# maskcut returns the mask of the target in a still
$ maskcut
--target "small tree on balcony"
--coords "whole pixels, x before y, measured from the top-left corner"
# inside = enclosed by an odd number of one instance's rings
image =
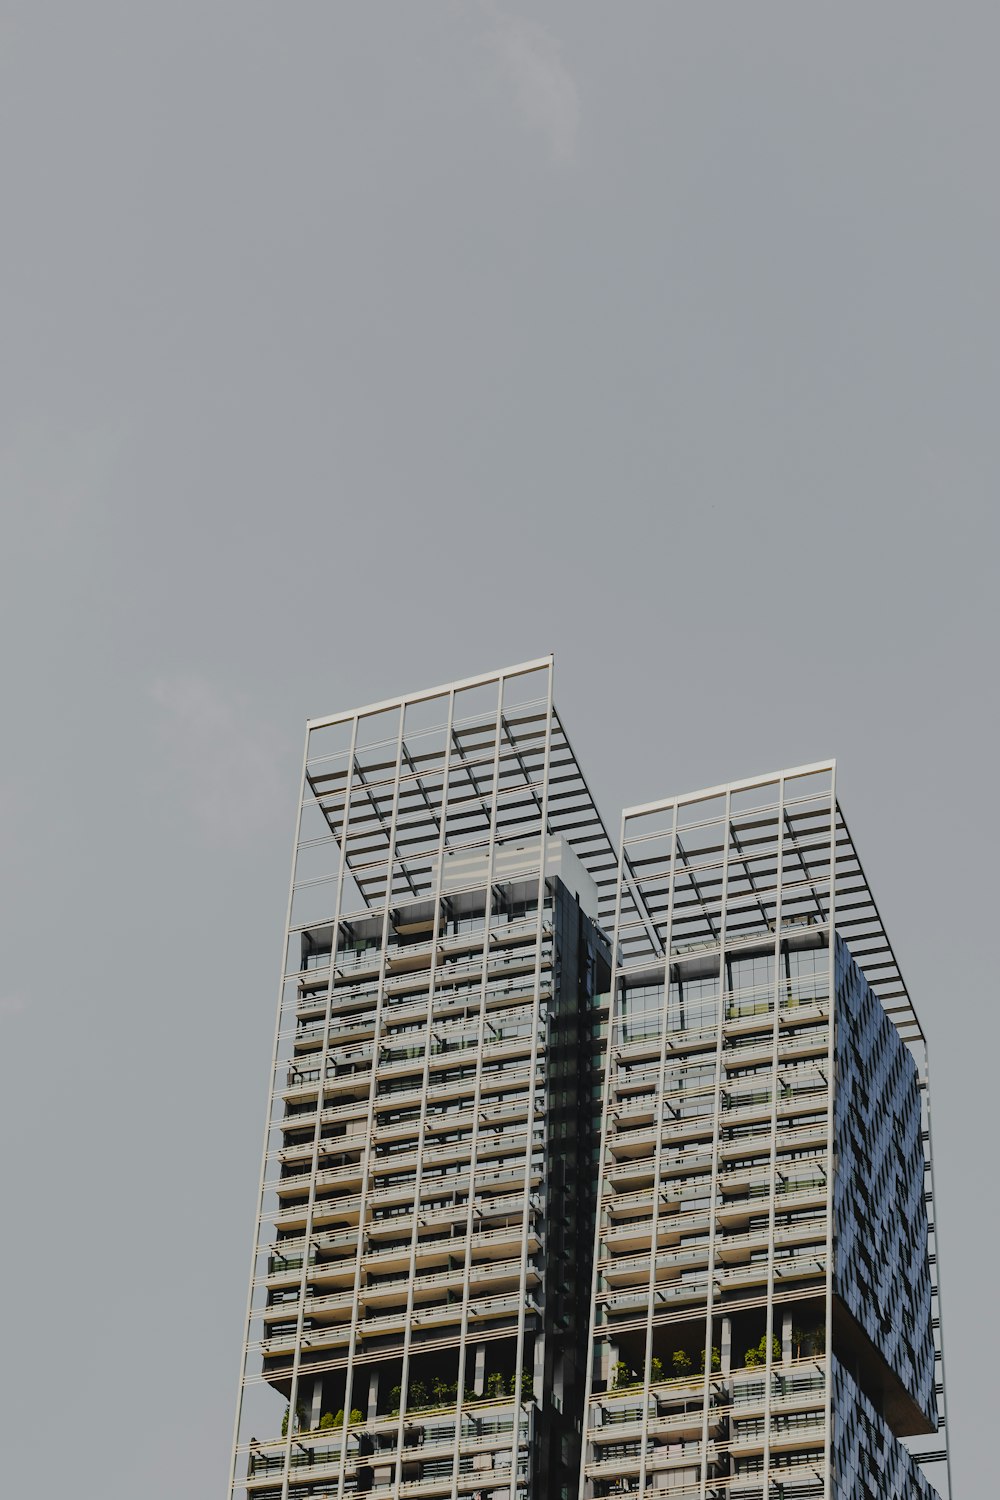
[[[429,1399],[426,1387],[421,1380],[410,1381],[408,1389],[408,1408],[414,1410],[425,1408],[429,1405]]]
[[[766,1367],[767,1359],[767,1338],[766,1333],[761,1338],[758,1345],[746,1351],[745,1358],[745,1364],[747,1368]],[[771,1343],[772,1364],[780,1362],[782,1355],[781,1343],[777,1337],[773,1336]]]
[[[304,1409],[300,1407],[296,1409],[294,1431],[301,1431],[305,1429],[306,1425],[306,1419]],[[286,1407],[281,1426],[281,1434],[283,1438],[288,1435],[290,1416],[290,1408]]]
[[[792,1347],[796,1358],[821,1356],[825,1351],[825,1328],[820,1326],[810,1329],[806,1329],[799,1327],[792,1327]]]
[[[456,1387],[449,1384],[442,1376],[436,1376],[432,1383],[432,1395],[433,1403],[438,1406],[446,1406],[455,1400]]]

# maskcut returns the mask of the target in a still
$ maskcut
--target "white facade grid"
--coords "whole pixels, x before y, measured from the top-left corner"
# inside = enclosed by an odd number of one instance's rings
[[[544,1237],[535,1199],[545,1021],[553,980],[551,897],[558,879],[593,880],[597,911],[608,902],[618,863],[553,707],[551,658],[310,724],[300,799],[230,1493],[279,1500],[315,1493],[343,1496],[361,1487],[396,1498],[422,1473],[421,1494],[515,1496],[524,1490],[539,1373],[528,1356],[529,1322],[537,1360],[540,1325],[539,1237]],[[412,1383],[431,1359],[457,1362],[458,1380],[431,1401]],[[513,1370],[486,1378],[484,1350],[512,1353]],[[427,1439],[416,1470],[409,1444],[417,1428]],[[393,1247],[395,1225],[406,1231],[405,1262]],[[444,704],[442,736],[427,716]],[[280,1440],[273,1424],[284,1394],[285,1416]],[[399,1398],[385,1387],[396,1368]],[[483,693],[494,695],[486,728]]]
[[[830,1355],[835,1339],[833,1264],[835,934],[843,929],[871,987],[911,1054],[925,1053],[923,1038],[836,798],[834,762],[824,762],[627,810],[622,825],[618,889],[634,890],[632,906],[618,899],[600,1166],[601,1203],[597,1228],[581,1496],[650,1491],[674,1497],[771,1496],[775,1483],[832,1499],[836,1491]],[[665,1343],[654,1344],[657,1310],[665,1123],[671,1102],[665,1076],[666,1036],[672,1026],[671,1047],[694,1054],[714,1039],[710,1161],[699,1163],[708,1181],[708,1214],[692,1213],[672,1243],[707,1241],[697,1296],[682,1285],[698,1269],[677,1272],[675,1325],[701,1300],[706,1332],[700,1386],[698,1442],[683,1440],[692,1390],[676,1352],[673,1380],[664,1366]],[[631,1148],[621,1130],[632,1082],[620,1048],[630,994],[642,984],[657,953],[666,970],[650,1156],[651,1189],[643,1199],[650,1229],[647,1257],[626,1245],[646,1284],[643,1357],[622,1358],[634,1345],[629,1317],[611,1318],[612,1289],[630,1262],[615,1252],[614,1180]],[[713,952],[719,964],[713,1028],[697,1039],[668,1017],[673,979],[680,993],[685,969],[707,964]],[[767,1210],[761,1232],[747,1234],[732,1192],[733,1140],[745,1136],[748,1161],[762,1163],[747,1179]],[[760,954],[771,962],[766,1004],[751,991],[749,1013],[767,1012],[766,1028],[741,1016],[742,1000],[729,972]],[[690,858],[678,830],[679,813],[695,827],[699,804],[714,816],[721,801],[724,832],[704,859]],[[733,1109],[739,1048],[749,1046],[760,1058],[752,1074],[758,1111]],[[669,874],[643,851],[644,830],[656,818],[672,822]],[[754,1316],[761,1320],[760,1350],[749,1349],[744,1372],[734,1357],[738,1327],[745,1341]],[[927,1466],[946,1463],[948,1454],[915,1437],[908,1444]],[[752,847],[769,821],[773,833],[767,861]],[[759,1384],[759,1418],[737,1412]],[[713,1339],[721,1329],[721,1370],[713,1371]],[[744,1262],[742,1244],[759,1240],[761,1249]],[[815,1332],[795,1330],[792,1319],[811,1318]],[[721,1424],[713,1396],[728,1410]],[[681,1128],[678,1144],[698,1138]],[[793,1393],[807,1386],[806,1405]],[[752,1269],[762,1254],[762,1276]]]
[[[926,1043],[838,802],[831,760],[625,809],[617,852],[608,838],[553,702],[553,659],[549,657],[309,722],[298,809],[229,1488],[230,1500],[346,1500],[362,1490],[377,1500],[528,1500],[551,1493],[544,1455],[573,1448],[573,1416],[552,1384],[557,1339],[578,1340],[584,1387],[579,1500],[634,1492],[667,1500],[847,1500],[836,1466],[862,1462],[858,1422],[889,1421],[946,1500],[951,1500]],[[913,1060],[920,1085],[938,1432],[890,1366],[877,1372],[839,1291],[837,1167],[845,1141],[835,1121],[843,944],[855,962],[852,998],[871,992]],[[561,967],[587,964],[567,937],[568,910],[605,953],[607,995],[578,996],[579,1089],[601,1086],[589,1323],[560,1334],[552,1279],[563,1170],[555,1117],[567,1085],[552,1056]],[[878,1441],[902,1475],[911,1461],[886,1426]]]

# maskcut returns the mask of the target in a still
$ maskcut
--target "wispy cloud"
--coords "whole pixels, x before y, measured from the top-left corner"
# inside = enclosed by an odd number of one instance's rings
[[[179,805],[196,823],[202,835],[216,843],[241,844],[288,813],[288,780],[283,763],[289,750],[285,739],[270,725],[259,720],[246,700],[225,693],[201,675],[187,674],[157,680],[149,692],[162,713],[160,726],[167,767]]]
[[[580,98],[577,83],[563,59],[561,45],[544,27],[533,21],[510,14],[495,6],[487,5],[491,21],[490,42],[513,94],[513,103],[525,127],[540,134],[546,142],[550,159],[556,165],[573,158],[580,124]]]

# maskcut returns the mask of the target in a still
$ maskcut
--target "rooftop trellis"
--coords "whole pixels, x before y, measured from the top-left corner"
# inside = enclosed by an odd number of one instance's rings
[[[724,848],[722,813],[728,792],[731,806],[728,831],[726,943],[773,940],[777,918],[778,887],[775,879],[774,852],[781,786],[787,789],[780,801],[782,832],[781,908],[783,928],[793,923],[827,925],[830,915],[830,855],[834,847],[833,901],[836,927],[903,1038],[909,1044],[924,1042],[924,1037],[834,789],[835,762],[829,761],[627,809],[623,817],[622,913],[618,933],[626,966],[664,959],[668,914],[671,922],[671,953],[677,957],[718,944],[722,911]],[[810,783],[825,784],[826,792],[819,795]]]
[[[396,717],[393,735],[368,746],[355,742],[353,758],[348,754],[321,759],[307,765],[307,785],[337,844],[343,839],[344,810],[351,794],[345,860],[366,908],[375,909],[383,899],[394,801],[398,796],[391,889],[392,901],[420,900],[432,894],[443,809],[447,800],[446,854],[486,852],[494,813],[493,784],[496,771],[496,839],[507,844],[538,839],[547,776],[547,835],[562,835],[598,887],[600,919],[609,929],[613,920],[617,857],[557,711],[551,705],[551,658],[536,662],[309,724],[311,729],[377,718],[392,724],[394,715],[404,714],[401,745]],[[498,705],[506,682],[534,675],[547,690],[545,696],[454,718],[448,735],[447,704],[453,693],[457,704],[468,690],[496,688]],[[407,706],[418,702],[424,711],[435,699],[441,703],[440,723],[409,732]]]

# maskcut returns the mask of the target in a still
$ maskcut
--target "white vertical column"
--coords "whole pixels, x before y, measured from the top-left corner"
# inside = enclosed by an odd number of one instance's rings
[[[261,1156],[257,1217],[248,1283],[244,1340],[241,1359],[241,1376],[238,1391],[234,1423],[230,1472],[230,1496],[235,1492],[238,1441],[244,1391],[246,1383],[255,1275],[260,1246],[264,1189],[267,1166],[269,1142],[273,1125],[274,1085],[279,1058],[279,1045],[286,977],[285,973],[305,787],[309,739],[307,730],[304,745],[287,902],[272,1056],[271,1074]]]
[[[770,1077],[771,1105],[769,1149],[768,1244],[765,1334],[766,1352],[764,1374],[765,1385],[764,1414],[763,1493],[766,1498],[770,1491],[770,1433],[772,1398],[775,1253],[778,1109],[781,975],[781,939],[784,841],[784,775],[778,781],[776,869],[775,882],[774,982],[772,992],[774,1011],[772,1033],[771,1073]]]
[[[723,854],[719,934],[720,948],[714,1100],[710,1202],[708,1272],[706,1295],[706,1341],[703,1398],[702,1445],[700,1472],[700,1500],[705,1500],[707,1488],[708,1438],[711,1389],[711,1362],[714,1304],[715,1256],[721,1117],[721,1085],[726,1001],[726,958],[729,854],[731,835],[731,789],[727,787],[725,791]]]
[[[671,827],[671,841],[664,954],[664,1001],[661,1014],[660,1053],[657,1087],[654,1103],[654,1127],[655,1131],[649,1279],[642,1403],[639,1487],[640,1495],[645,1492],[647,1473],[647,1455],[653,1330],[656,1301],[656,1275],[658,1256],[658,1227],[661,1179],[662,1145],[666,1105],[666,1069],[668,1050],[671,950],[677,842],[678,808],[676,802],[672,808]]]
[[[527,1133],[525,1152],[525,1172],[522,1211],[521,1254],[518,1323],[513,1377],[515,1388],[510,1490],[511,1500],[516,1500],[518,1457],[522,1411],[521,1376],[524,1354],[527,1291],[527,1268],[531,1188],[531,1168],[534,1138],[536,1081],[545,897],[548,829],[548,809],[553,708],[553,664],[551,658],[548,663],[546,713],[543,759],[543,779],[540,815],[539,864],[535,952],[534,991],[532,1010],[532,1044],[530,1062]]]
[[[334,981],[351,806],[356,745],[357,719],[352,721],[349,757],[349,771],[344,792],[344,805],[331,940],[330,971],[328,981],[322,1045],[319,1055],[319,1073],[306,1219],[303,1235],[303,1252],[299,1291],[282,1484],[282,1500],[286,1500],[290,1476],[291,1449],[294,1439],[305,1310],[307,1295],[310,1251],[315,1207],[316,1185],[326,1086],[326,1076]],[[346,1438],[347,1423],[345,1415],[344,1433]]]
[[[399,1416],[393,1486],[393,1493],[397,1494],[402,1475],[404,1428],[406,1417],[417,1248],[419,1237],[421,1196],[433,1025],[433,1016],[437,970],[437,956],[440,928],[441,895],[444,869],[455,692],[449,692],[443,772],[436,874],[433,887],[434,908],[425,1028],[425,1039],[412,1223],[409,1257],[406,1311],[404,1324]]]
[[[470,1286],[472,1240],[475,1229],[475,1182],[478,1158],[482,1088],[483,1053],[487,1012],[487,995],[489,978],[490,930],[498,809],[499,773],[503,732],[503,701],[505,678],[501,672],[498,681],[491,786],[482,950],[473,1111],[473,1125],[470,1147],[464,1257],[463,1298],[461,1313],[455,1415],[455,1431],[451,1496],[457,1496],[460,1465],[462,1423],[469,1334]]]
[[[372,1156],[379,1053],[385,1006],[384,988],[386,975],[388,931],[391,909],[402,757],[404,708],[401,702],[399,712],[392,805],[388,841],[380,958],[365,1140],[362,1157],[359,1204],[358,1241],[355,1258],[355,1295],[352,1312],[346,1365],[344,1407],[345,1417],[342,1430],[337,1495],[344,1495],[347,1446],[349,1431],[349,1413],[352,1408],[354,1372],[358,1333],[364,1239]]]
[[[836,762],[831,765],[830,799],[830,856],[828,914],[828,991],[829,1025],[827,1060],[828,1104],[826,1172],[827,1178],[826,1211],[827,1215],[825,1297],[825,1356],[826,1378],[824,1422],[824,1500],[833,1500],[832,1477],[833,1461],[832,1434],[833,1354],[834,1196],[834,1106],[837,1081],[835,1075],[836,1012],[837,823]]]

